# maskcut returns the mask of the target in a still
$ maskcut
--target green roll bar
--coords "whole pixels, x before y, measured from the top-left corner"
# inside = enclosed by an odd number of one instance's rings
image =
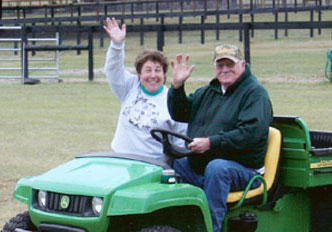
[[[262,207],[266,204],[268,195],[267,189],[267,185],[265,180],[263,176],[259,175],[255,175],[249,182],[245,189],[243,194],[240,200],[235,206],[231,207],[231,209],[236,209],[240,208],[243,204],[245,200],[245,198],[247,194],[250,190],[254,181],[257,179],[261,179],[262,182],[264,186],[263,196],[263,200],[261,204],[257,207]]]

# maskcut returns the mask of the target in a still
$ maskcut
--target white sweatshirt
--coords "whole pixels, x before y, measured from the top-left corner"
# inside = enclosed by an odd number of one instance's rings
[[[164,86],[163,91],[156,95],[152,96],[145,93],[141,90],[139,76],[129,73],[124,66],[124,50],[125,42],[118,44],[111,41],[107,54],[105,66],[105,71],[109,85],[113,93],[119,98],[122,103],[117,128],[111,146],[112,150],[116,152],[134,154],[138,154],[159,159],[163,159],[162,145],[153,138],[150,134],[150,129],[157,127],[162,128],[183,134],[186,134],[187,124],[173,121],[168,113],[167,102],[168,87]],[[184,146],[183,141],[177,140],[175,144]]]

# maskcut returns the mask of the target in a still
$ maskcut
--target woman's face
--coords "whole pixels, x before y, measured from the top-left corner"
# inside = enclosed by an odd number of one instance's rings
[[[162,67],[160,63],[149,60],[143,64],[140,75],[140,81],[143,86],[150,92],[154,92],[160,89],[160,88],[164,83],[165,79],[165,75]]]

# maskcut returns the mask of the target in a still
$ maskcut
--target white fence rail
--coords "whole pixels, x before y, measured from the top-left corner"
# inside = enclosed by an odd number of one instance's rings
[[[25,43],[21,43],[21,38],[0,38],[0,79],[20,79],[24,81],[24,65],[23,55]],[[47,54],[46,58],[45,56],[41,57],[35,56],[29,58],[29,71],[34,71],[39,73],[39,75],[29,75],[29,78],[38,79],[55,79],[59,80],[59,71],[60,55],[60,51],[54,51]],[[28,38],[28,43],[55,43],[55,45],[59,45],[59,33],[56,33],[54,38]],[[10,27],[8,26],[1,26],[0,30],[21,30],[21,27],[15,26]],[[12,42],[14,45],[13,47],[9,47]]]

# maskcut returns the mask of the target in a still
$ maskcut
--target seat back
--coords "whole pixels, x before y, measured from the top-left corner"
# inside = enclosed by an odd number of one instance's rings
[[[266,183],[266,188],[268,192],[273,185],[276,179],[279,163],[282,140],[281,132],[277,128],[270,127],[269,130],[268,145],[266,154],[264,162],[265,168],[264,179]],[[264,194],[264,185],[263,183],[258,187],[249,191],[244,199],[248,199]],[[239,201],[242,197],[244,191],[238,191],[234,192],[230,192],[228,196],[227,203],[234,203]]]

